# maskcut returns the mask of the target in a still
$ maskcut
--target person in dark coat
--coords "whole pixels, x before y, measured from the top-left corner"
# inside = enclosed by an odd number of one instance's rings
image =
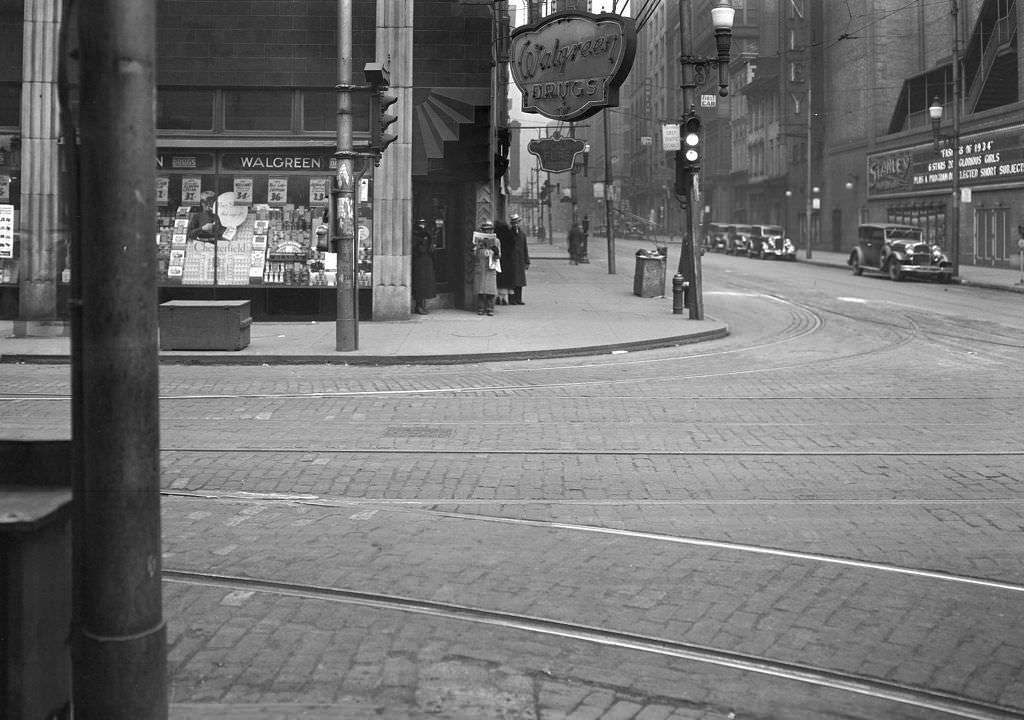
[[[433,255],[433,239],[427,230],[425,219],[417,219],[412,232],[411,257],[411,287],[414,304],[414,313],[423,315],[430,314],[425,305],[427,300],[436,297],[435,277]]]
[[[508,223],[498,219],[494,224],[494,230],[500,247],[502,259],[502,270],[496,277],[498,293],[496,301],[497,305],[510,305],[509,299],[514,287],[513,281],[514,249],[516,237]]]
[[[499,278],[499,286],[509,288],[509,305],[524,305],[522,294],[523,287],[527,284],[527,271],[530,265],[530,261],[527,237],[521,226],[521,219],[519,214],[515,213],[511,216],[506,241],[499,232],[499,238],[502,238],[502,255],[503,271]]]
[[[581,227],[578,223],[574,223],[568,235],[568,245],[570,260],[570,264],[577,264],[582,261],[582,255],[584,243],[584,235]]]

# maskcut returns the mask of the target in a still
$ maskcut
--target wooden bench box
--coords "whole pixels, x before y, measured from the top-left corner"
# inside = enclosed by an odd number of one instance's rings
[[[241,350],[249,345],[252,320],[249,300],[172,300],[159,305],[159,345],[161,350]]]

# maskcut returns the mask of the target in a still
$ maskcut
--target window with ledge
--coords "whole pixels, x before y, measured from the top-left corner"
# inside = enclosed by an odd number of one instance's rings
[[[204,89],[159,88],[157,92],[157,127],[162,130],[212,131],[214,127],[214,90]]]
[[[0,126],[15,127],[20,126],[21,121],[20,117],[21,107],[21,85],[19,81],[18,83],[0,83]]]
[[[307,89],[302,92],[302,100],[303,112],[302,129],[307,132],[326,131],[337,131],[337,117],[338,95],[336,90]],[[365,92],[353,92],[351,96],[352,118],[352,130],[356,132],[369,132],[369,94]],[[388,114],[396,114],[394,105]]]
[[[224,128],[228,131],[279,131],[286,132],[292,130],[292,91],[287,89],[274,89],[232,89],[223,91],[224,107]]]

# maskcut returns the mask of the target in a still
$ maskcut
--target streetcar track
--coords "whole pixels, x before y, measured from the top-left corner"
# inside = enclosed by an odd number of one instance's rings
[[[459,604],[417,599],[403,596],[246,577],[165,568],[162,572],[164,582],[219,589],[245,590],[301,599],[348,604],[384,611],[396,611],[525,632],[727,668],[834,690],[971,720],[1006,720],[1024,717],[1018,709],[937,691],[810,665],[779,660],[663,638],[515,613],[483,609]]]
[[[413,506],[430,505],[466,505],[456,498],[439,501],[403,501],[399,504],[372,500],[356,503],[348,499],[324,498],[318,496],[290,497],[273,494],[266,498],[254,493],[203,493],[164,491],[161,495],[192,499],[241,502],[247,504],[273,504],[300,505],[323,508],[382,506],[393,512],[404,512],[477,522],[620,537],[637,540],[727,551],[747,555],[758,555],[866,570],[909,577],[1018,593],[1024,593],[1024,584],[1014,583],[850,558],[734,542],[682,536],[548,520],[538,520],[466,513]],[[490,504],[503,504],[501,500],[492,500]],[[530,504],[545,504],[542,500]]]
[[[878,450],[874,449],[858,450],[838,449],[830,450],[751,450],[708,449],[662,450],[655,449],[619,450],[603,448],[583,449],[560,449],[470,448],[330,448],[319,444],[315,447],[281,447],[251,446],[227,448],[167,447],[160,448],[162,453],[233,453],[288,454],[293,453],[316,454],[385,454],[497,456],[612,456],[621,457],[638,456],[703,457],[707,456],[724,457],[1005,457],[1024,456],[1024,448],[1017,450]]]

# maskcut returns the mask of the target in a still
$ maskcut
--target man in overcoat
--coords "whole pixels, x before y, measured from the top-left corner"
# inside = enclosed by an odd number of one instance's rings
[[[502,245],[502,272],[499,276],[498,281],[499,286],[509,289],[509,305],[524,305],[522,294],[523,287],[527,284],[527,270],[530,265],[530,261],[527,236],[522,228],[520,214],[514,213],[510,218],[510,223],[506,232],[501,232],[500,226],[498,235]]]

